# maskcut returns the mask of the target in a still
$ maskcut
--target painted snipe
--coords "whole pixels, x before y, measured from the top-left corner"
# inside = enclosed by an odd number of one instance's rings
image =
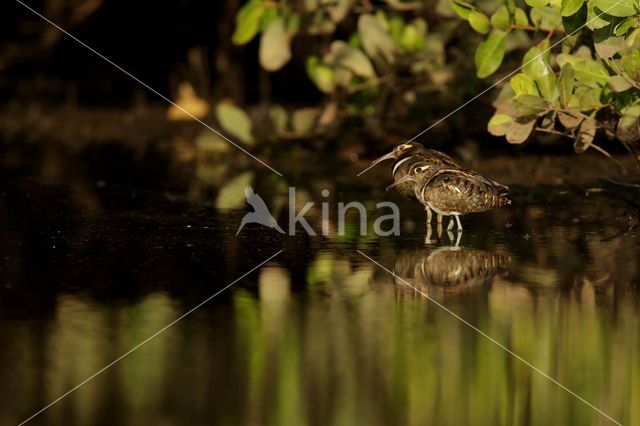
[[[394,183],[387,188],[396,187],[401,193],[414,197],[425,206],[427,213],[427,223],[431,222],[431,210],[437,213],[439,226],[443,216],[451,216],[447,230],[454,227],[454,217],[459,229],[463,228],[458,216],[466,214],[485,211],[490,209],[507,205],[511,203],[507,196],[509,188],[470,170],[460,168],[452,158],[441,152],[425,148],[417,142],[409,142],[398,145],[392,152],[375,160],[372,165],[391,158],[396,159],[393,169]]]
[[[413,141],[409,141],[396,146],[392,151],[374,160],[370,165],[370,168],[385,160],[394,159],[392,170],[392,175],[396,184],[411,172],[416,167],[420,165],[430,165],[435,167],[444,166],[456,168],[459,167],[455,160],[446,154],[440,151],[425,148],[422,144]],[[404,181],[395,187],[398,192],[405,197],[416,198],[414,187],[414,183],[409,181]],[[430,208],[425,206],[427,214],[427,222],[430,223],[432,215]]]
[[[425,206],[438,213],[438,224],[442,222],[442,216],[451,216],[450,221],[447,229],[452,229],[454,225],[454,217],[460,231],[462,227],[459,216],[464,214],[481,212],[491,209],[511,204],[511,200],[507,196],[509,188],[470,170],[459,168],[452,168],[444,166],[433,166],[428,164],[415,166],[407,175],[390,186],[393,187],[408,182],[413,182],[415,197]]]

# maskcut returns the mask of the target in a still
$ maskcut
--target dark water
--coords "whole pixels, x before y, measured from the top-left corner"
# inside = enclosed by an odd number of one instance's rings
[[[329,236],[308,237],[300,228],[295,236],[284,236],[255,224],[234,235],[246,210],[223,210],[200,188],[195,198],[170,188],[158,189],[116,178],[121,173],[88,167],[82,173],[59,167],[4,160],[0,200],[0,424],[18,424],[278,251],[279,255],[30,421],[30,424],[64,425],[305,424],[318,425],[613,424],[610,420],[454,316],[464,319],[616,420],[627,425],[640,424],[640,245],[634,201],[608,190],[576,187],[516,188],[512,207],[464,219],[465,229],[456,245],[458,235],[434,234],[426,245],[422,211],[404,202],[401,236],[376,237],[369,226],[366,236],[360,236],[357,219],[349,218],[344,237],[336,234],[335,202],[357,200],[366,201],[372,223],[376,202],[397,198],[376,188],[376,178],[357,181],[348,169],[336,176],[300,177],[278,186],[268,174],[250,177],[269,205],[282,205],[288,183],[304,189],[301,196],[321,202],[320,188],[330,188]],[[320,211],[308,215],[316,231],[321,229]],[[363,253],[393,272],[395,276],[368,260]]]

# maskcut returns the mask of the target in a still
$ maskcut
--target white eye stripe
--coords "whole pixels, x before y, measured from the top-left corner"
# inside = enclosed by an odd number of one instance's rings
[[[407,157],[397,162],[394,166],[392,170],[392,175],[395,175],[396,171],[397,171],[401,164],[411,159],[411,157]]]

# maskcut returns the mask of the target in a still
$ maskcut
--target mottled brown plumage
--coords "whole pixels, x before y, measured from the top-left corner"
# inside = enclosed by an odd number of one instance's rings
[[[424,251],[405,253],[397,259],[394,268],[394,273],[408,283],[423,291],[431,291],[437,289],[445,291],[459,291],[489,284],[496,275],[503,273],[510,262],[510,257],[502,254],[483,251],[465,247],[451,246],[446,246]]]
[[[506,196],[508,192],[508,187],[494,182],[474,172],[462,169],[454,169],[449,168],[437,170],[430,178],[425,181],[421,188],[415,187],[420,194],[416,193],[417,198],[425,203],[437,213],[444,215],[457,215],[480,212],[510,204],[512,202]]]
[[[458,217],[465,214],[485,211],[490,209],[507,205],[511,203],[507,196],[509,188],[483,176],[475,172],[457,167],[436,166],[428,164],[414,166],[407,175],[390,186],[394,187],[409,182],[413,183],[415,197],[427,208],[438,214],[438,222],[442,221],[442,216],[454,216],[459,228],[463,228]],[[450,230],[453,226],[453,217],[449,225]]]
[[[430,164],[436,166],[440,166],[459,167],[454,159],[442,152],[436,150],[424,148],[423,144],[411,141],[396,146],[391,152],[380,157],[372,162],[371,167],[388,159],[395,159],[392,168],[392,176],[396,182],[402,179],[410,172],[412,168],[419,164]],[[396,187],[397,191],[404,196],[411,198],[416,197],[412,182],[404,182]]]

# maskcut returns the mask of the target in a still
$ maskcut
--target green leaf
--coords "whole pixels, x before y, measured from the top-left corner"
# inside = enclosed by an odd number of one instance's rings
[[[612,36],[613,32],[613,25],[595,30],[594,29],[593,35],[594,47],[599,56],[603,58],[609,58],[613,56],[625,46],[625,42],[623,37],[618,37]]]
[[[264,9],[263,8],[261,0],[249,0],[239,11],[236,18],[236,27],[232,37],[232,42],[237,45],[245,44],[255,37],[260,27],[260,23]]]
[[[316,123],[319,116],[319,112],[317,108],[301,108],[294,111],[292,115],[292,127],[295,132],[301,134],[308,134],[314,127]]]
[[[575,34],[587,24],[588,9],[586,3],[583,3],[576,13],[569,16],[562,16],[562,23],[566,34]]]
[[[400,45],[402,36],[404,31],[405,23],[402,17],[395,14],[390,17],[389,22],[389,33],[391,37],[395,44]]]
[[[594,6],[594,1],[587,1],[587,12],[588,10],[587,16],[586,25],[589,29],[593,30],[607,26],[611,23],[606,20],[601,12],[596,10]]]
[[[611,76],[607,82],[608,87],[615,92],[623,92],[633,87],[631,83],[628,80],[621,76]]]
[[[602,105],[600,101],[601,89],[599,88],[592,88],[585,86],[580,86],[576,88],[575,93],[582,111],[590,111],[598,108]]]
[[[515,120],[510,124],[507,130],[506,138],[509,143],[515,144],[519,144],[525,142],[533,130],[536,122],[535,116],[530,118]]]
[[[278,15],[278,8],[273,5],[268,5],[264,11],[261,18],[260,27],[262,30],[266,30],[271,23],[277,19]]]
[[[451,4],[454,10],[462,19],[467,20],[471,11],[475,9],[473,5],[470,4],[460,0],[452,0]]]
[[[640,139],[640,104],[634,104],[622,110],[622,116],[618,124],[616,132],[616,138],[623,142],[634,142]]]
[[[626,46],[631,49],[636,49],[640,47],[640,28],[635,28],[629,35],[626,39],[625,42]]]
[[[490,29],[490,22],[488,17],[484,13],[474,10],[469,13],[468,20],[471,27],[477,32],[483,34],[487,34]]]
[[[516,7],[514,13],[514,20],[516,25],[519,26],[523,27],[529,25],[529,21],[526,13],[523,9]]]
[[[490,134],[497,136],[505,136],[507,133],[509,127],[514,120],[511,116],[505,114],[495,113],[491,118],[488,123],[487,128]]]
[[[328,8],[328,12],[332,20],[337,23],[343,20],[347,16],[356,0],[341,0],[333,2],[335,5]]]
[[[500,6],[496,11],[491,17],[491,23],[495,28],[504,30],[508,28],[510,24],[510,14],[508,8],[505,6]]]
[[[288,34],[285,31],[284,19],[279,18],[272,22],[263,34],[260,41],[259,54],[260,63],[265,70],[270,71],[275,71],[283,67],[291,59],[291,53]]]
[[[510,84],[513,90],[516,95],[520,95],[525,94],[538,96],[538,91],[535,84],[532,78],[522,73],[518,73],[510,80]]]
[[[542,96],[553,103],[557,97],[557,91],[555,78],[555,74],[545,58],[547,48],[545,43],[540,45],[532,47],[525,55],[522,68],[523,72],[534,80]]]
[[[548,62],[550,58],[549,40],[545,40],[528,49],[523,58],[522,63],[523,71],[527,74],[527,67],[529,67],[529,63],[533,62],[534,58],[541,55]]]
[[[549,2],[549,0],[525,0],[525,3],[530,6],[535,8],[538,7],[546,6]]]
[[[640,82],[640,51],[637,51],[632,54],[623,56],[621,59],[621,63],[623,71],[631,78],[636,82]]]
[[[564,17],[570,16],[578,12],[586,0],[561,0],[561,15]]]
[[[288,114],[285,108],[278,104],[274,104],[269,107],[268,113],[272,123],[273,127],[277,133],[281,133],[286,131],[287,124],[288,120]]]
[[[562,22],[562,17],[559,10],[551,7],[536,7],[532,8],[530,13],[531,21],[535,26],[541,29],[546,31],[550,31],[558,29],[563,29]]]
[[[243,207],[246,203],[245,192],[245,188],[251,185],[254,178],[254,172],[250,171],[247,171],[227,182],[220,190],[216,199],[215,204],[216,208],[221,209],[238,209]]]
[[[389,23],[389,22],[386,15],[383,10],[377,10],[375,14],[375,16],[378,21],[384,30],[384,31],[388,32],[390,28]]]
[[[395,47],[393,41],[388,33],[384,29],[376,17],[369,14],[362,14],[358,21],[358,30],[366,53],[372,58],[379,56],[385,59],[387,63],[394,63]]]
[[[425,42],[426,22],[421,19],[415,19],[412,23],[405,26],[401,34],[400,44],[403,49],[408,52],[415,52],[424,48]]]
[[[477,72],[477,76],[480,78],[484,78],[494,73],[499,67],[504,57],[506,32],[496,30],[487,39],[479,44],[475,54],[475,61]]]
[[[578,125],[582,119],[582,116],[579,108],[570,108],[566,111],[558,111],[558,118],[560,122],[567,130],[571,130]]]
[[[629,17],[623,20],[614,27],[614,34],[617,36],[624,36],[627,32],[629,29],[633,27],[637,20],[633,17]]]
[[[368,57],[361,51],[340,40],[336,40],[331,45],[330,52],[330,56],[335,66],[345,68],[351,71],[358,76],[366,78],[375,77],[375,72],[372,64]]]
[[[306,62],[306,67],[307,73],[312,81],[315,83],[319,90],[325,93],[332,93],[335,87],[335,79],[333,70],[329,67],[321,63],[318,57],[311,55]]]
[[[557,57],[558,64],[562,67],[569,62],[573,66],[575,73],[575,78],[582,83],[595,83],[602,86],[606,83],[610,75],[603,65],[598,61],[578,57],[573,55],[559,54]]]
[[[579,128],[577,137],[574,143],[574,148],[577,153],[581,153],[587,150],[592,143],[594,139],[596,132],[597,124],[595,119],[590,117],[584,119],[581,123]]]
[[[518,95],[514,98],[514,102],[518,111],[521,116],[527,116],[536,115],[543,112],[547,111],[549,108],[549,104],[543,99],[537,96],[526,94]]]
[[[574,84],[575,75],[574,70],[571,64],[567,63],[562,68],[558,80],[559,95],[561,104],[563,107],[567,107],[572,94],[573,94]]]
[[[603,13],[614,16],[619,17],[625,17],[635,15],[634,0],[592,0],[595,7]]]
[[[336,28],[336,24],[327,13],[325,13],[322,11],[317,11],[310,15],[310,18],[307,14],[305,21],[305,29],[308,34],[313,35],[324,35],[333,34]]]
[[[249,145],[253,145],[255,141],[251,131],[252,127],[252,123],[250,118],[241,108],[226,102],[221,102],[216,107],[216,118],[222,128],[228,133],[242,142]]]

